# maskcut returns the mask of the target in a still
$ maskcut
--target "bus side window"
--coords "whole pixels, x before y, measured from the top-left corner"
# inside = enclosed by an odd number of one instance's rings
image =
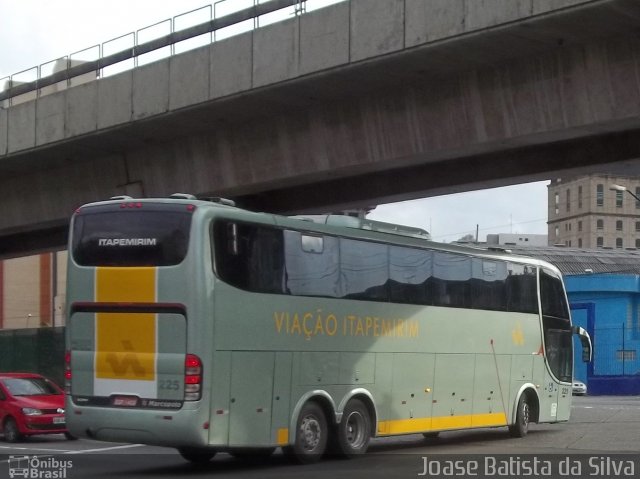
[[[284,243],[282,230],[251,225],[246,227],[249,241],[248,256],[248,262],[249,290],[256,292],[282,294],[287,293],[284,289]]]
[[[304,252],[321,254],[324,249],[324,244],[323,237],[306,235],[302,234],[301,237],[301,247]]]
[[[388,283],[389,279],[388,262],[388,246],[383,244],[340,238],[340,276],[343,298],[376,301],[388,301]]]
[[[389,246],[389,264],[390,278],[389,285],[391,302],[424,305],[432,305],[431,283],[433,256],[432,251],[396,246]]]
[[[433,266],[434,290],[434,305],[441,306],[446,306],[458,308],[467,308],[471,307],[471,291],[469,285],[472,274],[472,267],[471,258],[466,256],[444,252],[435,252]]]
[[[311,296],[340,297],[339,252],[339,242],[336,237],[307,235],[296,231],[284,230],[285,278],[287,292],[292,295]]]

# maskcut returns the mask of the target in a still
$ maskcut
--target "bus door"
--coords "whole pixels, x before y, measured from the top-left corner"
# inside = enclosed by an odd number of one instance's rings
[[[551,421],[565,421],[569,419],[571,403],[571,389],[573,369],[573,336],[568,305],[562,281],[557,275],[548,270],[541,270],[540,283],[544,347],[544,354],[546,365],[546,379],[544,387],[544,392],[551,400],[549,413]],[[541,417],[545,416],[544,411],[541,411]]]

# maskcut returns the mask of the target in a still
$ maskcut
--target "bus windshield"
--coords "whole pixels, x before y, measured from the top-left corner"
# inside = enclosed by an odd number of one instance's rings
[[[178,211],[174,208],[152,208],[146,205],[143,209],[119,209],[96,206],[82,211],[74,218],[72,253],[74,259],[80,266],[116,266],[123,267],[146,266],[167,266],[179,264],[186,255],[192,214],[182,208]]]

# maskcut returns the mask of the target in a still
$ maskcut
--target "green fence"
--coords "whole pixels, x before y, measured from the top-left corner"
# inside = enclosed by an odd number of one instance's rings
[[[48,377],[62,387],[64,380],[64,354],[65,350],[64,327],[54,328],[37,328],[10,330],[0,330],[0,372],[35,372]]]

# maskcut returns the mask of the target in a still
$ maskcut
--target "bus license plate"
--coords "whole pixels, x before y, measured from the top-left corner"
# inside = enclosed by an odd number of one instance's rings
[[[132,396],[115,396],[113,399],[113,405],[115,406],[130,407],[134,407],[138,405],[138,397]]]

